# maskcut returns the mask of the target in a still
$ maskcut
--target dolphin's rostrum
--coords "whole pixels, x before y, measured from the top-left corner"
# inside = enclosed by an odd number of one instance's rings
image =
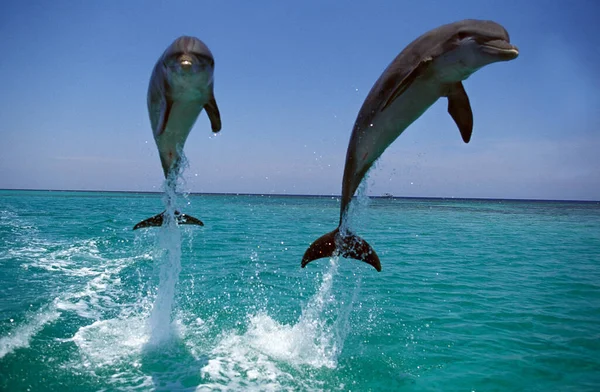
[[[366,241],[349,231],[346,222],[349,205],[355,192],[369,169],[391,143],[411,124],[441,97],[448,97],[448,111],[458,127],[464,142],[468,143],[471,137],[473,120],[469,99],[462,84],[471,74],[488,64],[515,59],[518,55],[518,49],[511,44],[507,31],[500,25],[492,21],[464,20],[439,27],[424,34],[408,45],[390,64],[372,87],[359,112],[353,128],[348,147],[343,178],[339,225],[335,230],[319,238],[306,250],[301,263],[302,267],[314,260],[335,255],[361,260],[373,266],[377,271],[381,270],[380,260],[376,253]]]
[[[213,133],[219,132],[221,128],[220,114],[213,92],[213,82],[214,60],[212,53],[202,41],[194,37],[183,36],[176,39],[164,52],[155,65],[150,80],[147,97],[147,103],[152,130],[159,153],[164,175],[167,180],[167,186],[174,187],[181,168],[181,153],[188,135],[201,111],[205,109],[210,120]],[[144,227],[159,226],[163,224],[163,212],[135,225],[133,230]],[[204,225],[199,219],[175,211],[175,217],[179,224],[187,224]]]

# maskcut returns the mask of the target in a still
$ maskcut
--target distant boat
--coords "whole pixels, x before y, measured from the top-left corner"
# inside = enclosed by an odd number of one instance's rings
[[[393,198],[394,196],[390,193],[385,193],[380,197],[385,198]]]

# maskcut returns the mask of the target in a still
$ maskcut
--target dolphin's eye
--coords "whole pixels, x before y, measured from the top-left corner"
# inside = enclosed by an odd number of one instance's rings
[[[202,54],[196,54],[197,59],[202,63],[206,63],[207,62],[209,63],[211,67],[214,67],[214,58],[213,60],[212,56],[209,56]]]

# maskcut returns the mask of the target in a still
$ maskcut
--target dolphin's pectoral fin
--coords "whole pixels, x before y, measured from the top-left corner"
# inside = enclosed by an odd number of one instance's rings
[[[472,134],[473,124],[473,116],[468,96],[461,82],[459,82],[450,86],[447,94],[448,100],[448,111],[454,120],[460,131],[462,138],[465,143],[469,142]]]
[[[400,83],[396,85],[394,89],[388,95],[381,109],[382,112],[389,106],[407,89],[426,68],[433,60],[432,58],[427,58],[422,61],[404,77]]]
[[[164,211],[152,217],[140,222],[134,226],[133,231],[140,228],[155,227],[159,227],[163,225],[164,221],[164,217],[165,211]],[[189,215],[183,214],[177,211],[174,214],[178,224],[195,225],[204,226],[203,222],[196,218]]]
[[[173,103],[170,99],[164,98],[161,103],[160,112],[158,123],[157,127],[155,131],[155,137],[162,135],[166,128]]]
[[[209,118],[211,123],[212,132],[216,133],[220,131],[222,126],[221,121],[220,112],[213,94],[208,102],[204,107]]]
[[[322,258],[331,257],[338,254],[346,258],[350,258],[362,261],[374,267],[377,271],[381,271],[381,264],[378,256],[372,247],[364,240],[358,236],[350,233],[342,237],[339,232],[339,227],[333,231],[324,235],[311,244],[304,254],[301,264],[302,268],[312,261]]]

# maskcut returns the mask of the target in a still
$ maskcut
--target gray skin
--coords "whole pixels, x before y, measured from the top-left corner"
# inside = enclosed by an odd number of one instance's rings
[[[221,121],[218,107],[214,98],[213,85],[214,57],[206,45],[197,38],[184,36],[177,39],[167,48],[154,67],[150,81],[147,98],[148,111],[155,141],[158,148],[165,178],[168,178],[171,171],[176,175],[179,169],[180,153],[191,130],[202,109],[206,109],[214,133],[219,132],[221,128]]]
[[[181,152],[188,136],[201,111],[205,109],[211,123],[212,132],[217,133],[221,128],[221,120],[219,110],[214,96],[213,87],[214,57],[206,45],[195,37],[183,36],[176,39],[165,51],[154,66],[149,85],[147,97],[148,112],[154,137],[158,150],[164,174],[169,186],[173,186],[181,169]],[[162,225],[164,212],[137,224],[134,229]],[[201,221],[188,215],[176,213],[177,223],[203,225]]]
[[[492,21],[464,20],[441,26],[422,35],[407,46],[390,64],[372,87],[359,112],[349,141],[343,178],[339,225],[335,230],[317,239],[306,251],[302,260],[302,268],[315,259],[336,255],[357,259],[372,265],[377,271],[381,270],[380,260],[376,253],[366,241],[347,230],[346,221],[349,205],[358,187],[373,164],[399,135],[441,97],[448,97],[448,111],[458,127],[464,142],[468,143],[471,137],[473,120],[469,99],[462,84],[470,75],[488,64],[516,59],[519,50],[511,44],[507,31],[500,25]]]

